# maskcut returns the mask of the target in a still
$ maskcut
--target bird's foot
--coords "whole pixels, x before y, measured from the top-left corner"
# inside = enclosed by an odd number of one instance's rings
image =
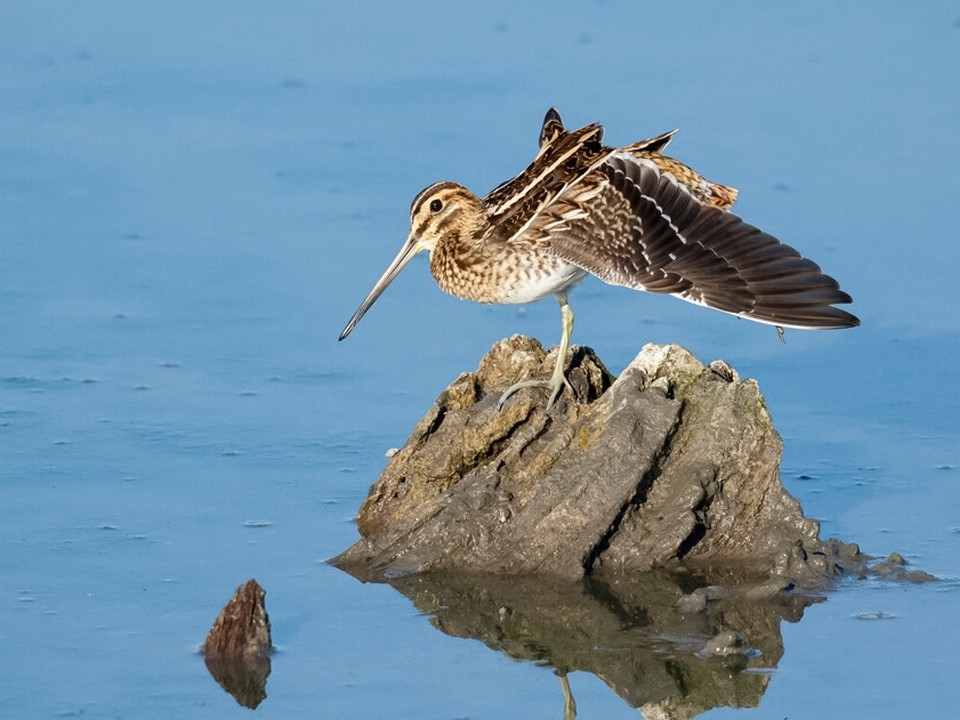
[[[574,393],[573,389],[563,372],[553,374],[550,380],[526,380],[518,382],[506,389],[499,399],[497,407],[498,411],[502,409],[508,399],[519,390],[525,388],[543,388],[550,391],[549,398],[546,407],[548,411],[559,396],[564,386],[570,391],[572,396]]]

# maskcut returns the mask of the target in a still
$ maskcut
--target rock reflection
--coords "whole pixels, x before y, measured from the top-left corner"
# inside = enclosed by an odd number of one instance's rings
[[[232,659],[205,657],[206,668],[219,685],[234,698],[239,705],[255,710],[266,697],[266,683],[271,671],[271,661],[267,655]]]
[[[391,580],[389,584],[412,600],[436,628],[451,636],[476,639],[516,660],[530,661],[555,668],[562,681],[569,672],[582,671],[595,674],[631,706],[641,710],[647,718],[691,718],[717,706],[757,707],[771,677],[764,671],[775,668],[783,653],[780,620],[798,621],[805,607],[819,598],[758,591],[756,580],[731,572],[715,575],[685,571],[658,571],[627,578],[608,580],[589,579],[575,584],[544,579],[450,574],[430,574]],[[565,718],[575,717],[573,698],[567,698]]]

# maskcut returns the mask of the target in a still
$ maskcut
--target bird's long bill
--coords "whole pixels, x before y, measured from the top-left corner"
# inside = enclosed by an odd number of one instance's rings
[[[339,336],[340,341],[348,336],[363,316],[399,273],[422,248],[412,234],[406,241],[397,255],[348,322]]]

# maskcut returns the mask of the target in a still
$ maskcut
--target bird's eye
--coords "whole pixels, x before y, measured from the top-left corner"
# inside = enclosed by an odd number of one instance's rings
[[[435,199],[430,202],[429,208],[431,212],[436,213],[440,211],[443,207],[443,202],[439,199]]]

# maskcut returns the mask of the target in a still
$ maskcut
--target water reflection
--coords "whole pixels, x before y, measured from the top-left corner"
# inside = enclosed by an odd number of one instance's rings
[[[450,574],[434,574],[389,580],[394,588],[409,598],[437,629],[451,636],[475,639],[515,660],[530,661],[556,670],[566,699],[564,717],[575,717],[575,705],[567,690],[566,675],[576,670],[593,673],[646,718],[691,718],[718,706],[757,707],[771,678],[766,671],[775,668],[783,654],[780,621],[798,622],[806,606],[820,599],[780,593],[773,599],[758,599],[757,584],[735,573],[713,575],[691,572],[658,571],[632,577],[571,583],[542,579]]]
[[[232,695],[238,705],[255,710],[266,697],[266,683],[271,671],[271,661],[268,655],[252,655],[247,657],[233,659],[205,657],[204,662],[210,674],[225,691]]]

